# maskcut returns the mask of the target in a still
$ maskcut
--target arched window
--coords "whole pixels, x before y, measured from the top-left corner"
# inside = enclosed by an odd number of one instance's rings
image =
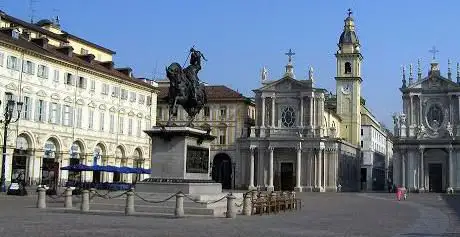
[[[346,62],[345,65],[345,74],[351,74],[352,71],[351,64],[350,62]]]

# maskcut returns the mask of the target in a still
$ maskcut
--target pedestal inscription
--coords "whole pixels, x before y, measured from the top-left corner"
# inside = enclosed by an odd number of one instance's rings
[[[209,171],[209,149],[198,147],[191,146],[187,146],[186,174],[187,173],[203,173],[207,174]]]

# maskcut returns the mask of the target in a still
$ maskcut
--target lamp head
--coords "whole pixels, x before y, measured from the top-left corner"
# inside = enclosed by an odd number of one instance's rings
[[[17,102],[16,105],[17,105],[17,109],[20,114],[21,110],[22,112],[23,102]]]

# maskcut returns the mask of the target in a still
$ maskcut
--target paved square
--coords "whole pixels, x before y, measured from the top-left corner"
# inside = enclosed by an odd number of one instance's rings
[[[139,217],[113,213],[88,214],[66,213],[61,210],[50,207],[62,207],[62,201],[52,201],[47,197],[48,209],[42,210],[35,208],[36,196],[33,194],[27,197],[0,196],[0,236],[44,236],[48,237],[57,236],[96,236],[100,237],[107,236],[113,237],[118,236],[178,236],[262,236],[266,237],[275,236],[368,236],[376,237],[383,236],[460,236],[460,231],[458,217],[460,208],[458,196],[447,197],[443,195],[433,194],[416,194],[410,195],[408,201],[394,201],[394,195],[374,193],[301,193],[297,195],[303,200],[302,210],[283,213],[276,215],[247,217],[238,215],[236,219],[215,218],[207,217],[189,217],[182,219],[175,219],[167,217],[155,216]],[[105,203],[105,207],[113,205],[113,210],[123,211],[123,200],[93,200],[92,209],[98,209],[98,203]],[[75,197],[75,207],[79,206]]]

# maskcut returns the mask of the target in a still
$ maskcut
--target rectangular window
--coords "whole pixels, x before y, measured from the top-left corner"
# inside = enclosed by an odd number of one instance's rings
[[[151,123],[150,119],[147,119],[146,122],[146,129],[150,129],[151,127]]]
[[[38,65],[37,74],[38,77],[46,79],[48,78],[48,67],[43,65]]]
[[[55,82],[59,82],[59,77],[60,75],[59,70],[54,70],[54,74],[53,81]]]
[[[142,127],[141,123],[141,119],[138,119],[137,124],[137,131],[136,129],[137,133],[137,137],[140,137],[141,135],[142,129],[141,125]]]
[[[121,99],[126,100],[128,99],[128,91],[125,89],[121,89]]]
[[[82,111],[82,107],[78,107],[76,111],[77,115],[76,113],[76,127],[78,128],[82,128],[82,115],[83,115]]]
[[[123,134],[124,126],[124,119],[123,117],[119,117],[119,133],[122,134]]]
[[[227,109],[226,107],[221,107],[220,110],[220,119],[226,119]]]
[[[109,131],[110,133],[114,133],[114,127],[115,119],[114,114],[110,114],[110,124]]]
[[[94,115],[94,109],[89,109],[88,120],[88,127],[89,129],[93,129]]]
[[[88,54],[88,50],[83,48],[81,48],[81,55],[87,55]]]
[[[130,92],[130,102],[136,102],[136,92]]]
[[[57,120],[58,108],[57,109],[58,105],[59,104],[52,102],[54,103],[51,103],[49,107],[50,111],[49,118],[49,123],[56,124],[57,124]]]
[[[361,141],[361,148],[363,148],[363,141]]]
[[[146,98],[147,102],[147,106],[153,105],[152,104],[152,97],[151,96],[147,96],[147,100]]]
[[[23,72],[29,74],[29,75],[33,75],[35,72],[35,64],[32,62],[27,60],[23,62],[24,66],[23,64]]]
[[[363,129],[361,129],[361,136],[363,136]]]
[[[139,96],[138,100],[139,104],[144,104],[145,102],[145,96],[143,95],[139,95]]]
[[[131,136],[132,136],[133,125],[133,121],[132,118],[129,118],[128,125],[128,135]]]
[[[87,87],[87,79],[84,77],[80,77],[82,76],[78,77],[77,83],[77,87],[78,87],[82,89],[86,89]]]
[[[120,93],[120,88],[116,86],[112,86],[112,97],[114,97],[118,98]]]
[[[13,56],[8,56],[7,61],[7,68],[10,69],[18,71],[20,70],[20,61],[17,57]]]
[[[209,106],[205,106],[203,109],[204,117],[206,118],[210,118],[210,107]]]
[[[105,129],[104,130],[105,118],[105,114],[102,110],[100,113],[100,126],[99,124],[100,131],[104,131]]]
[[[93,91],[94,93],[96,85],[96,81],[95,80],[91,80],[90,85],[90,91]]]
[[[223,145],[226,144],[226,128],[220,128],[219,135],[219,144]]]
[[[46,106],[46,102],[43,100],[38,100],[36,104],[36,111],[35,115],[36,119],[35,120],[39,122],[45,122],[45,118],[46,112],[45,113]]]
[[[65,73],[65,84],[68,85],[72,85],[73,87],[74,83],[74,77],[73,75],[69,73]]]
[[[0,67],[3,67],[4,65],[4,53],[2,52],[0,52]]]
[[[72,107],[71,107],[67,105],[64,106],[63,117],[63,125],[66,126],[72,126],[73,122],[73,114]]]
[[[31,109],[32,102],[31,104],[31,99],[32,98],[25,96],[23,98],[23,103],[22,114],[21,119],[30,120],[31,116],[32,108]]]
[[[110,88],[110,86],[108,84],[104,83],[101,89],[102,89],[101,92],[101,94],[106,95],[108,95]]]

